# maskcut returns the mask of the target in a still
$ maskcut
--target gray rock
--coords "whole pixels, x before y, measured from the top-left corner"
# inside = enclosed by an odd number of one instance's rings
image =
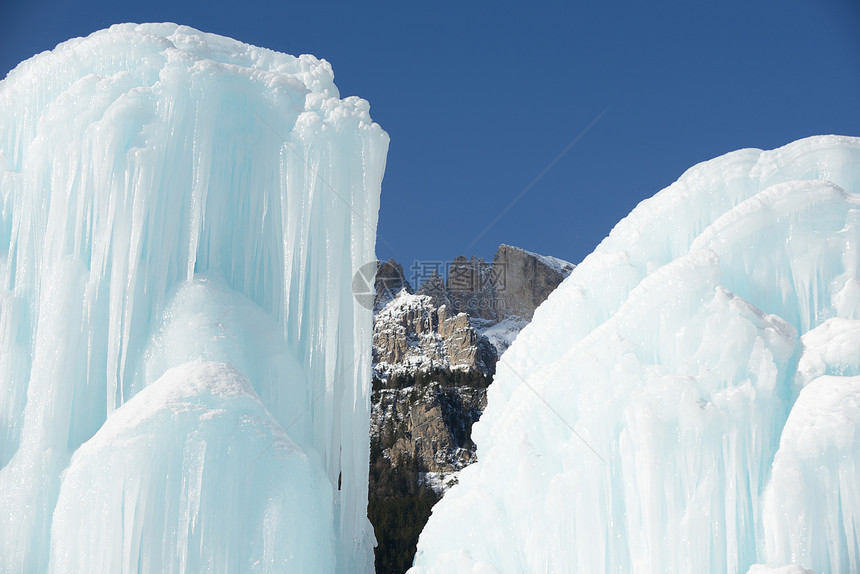
[[[401,265],[392,259],[385,262],[377,261],[377,269],[375,281],[375,288],[376,294],[374,304],[374,312],[377,312],[404,290],[408,293],[412,293],[413,291],[411,286],[405,278]]]
[[[573,269],[573,265],[562,261],[540,256],[521,249],[503,244],[498,249],[494,257],[493,266],[494,293],[499,320],[512,316],[516,316],[531,320],[536,309],[563,280]]]
[[[378,265],[373,340],[375,388],[372,400],[372,436],[383,446],[384,455],[394,464],[412,457],[425,472],[455,473],[475,460],[475,447],[470,438],[471,426],[480,416],[486,402],[486,388],[498,360],[497,348],[481,333],[504,321],[499,327],[511,338],[532,318],[535,310],[574,268],[571,264],[502,244],[490,265],[480,258],[457,257],[452,263],[445,281],[435,272],[413,293],[400,265],[392,260]],[[510,342],[493,334],[497,345]]]
[[[447,305],[437,306],[437,300],[428,295],[418,294],[402,294],[385,306],[375,317],[373,337],[374,371],[377,378],[387,380],[392,373],[407,371],[413,377],[418,372],[449,371],[456,369],[476,372],[482,375],[494,374],[497,357],[495,348],[473,328],[466,314],[453,315]]]
[[[451,263],[446,284],[447,293],[454,311],[466,313],[472,317],[488,320],[498,320],[499,316],[495,307],[495,290],[491,267],[482,258],[474,257],[467,259],[460,255]]]
[[[451,309],[451,304],[446,287],[444,282],[435,270],[434,270],[429,278],[421,284],[416,292],[417,295],[425,295],[432,298],[437,307],[444,305]]]
[[[436,382],[431,382],[419,388],[413,387],[402,389],[385,389],[374,392],[373,403],[371,437],[381,443],[384,455],[396,465],[411,456],[418,461],[419,467],[424,471],[447,473],[456,472],[475,461],[475,448],[471,438],[471,426],[477,421],[486,405],[486,388],[458,387],[449,387]]]

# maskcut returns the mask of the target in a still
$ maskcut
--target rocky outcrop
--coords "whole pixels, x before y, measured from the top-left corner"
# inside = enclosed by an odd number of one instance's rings
[[[410,454],[427,472],[454,473],[475,456],[469,435],[472,424],[482,412],[486,386],[494,372],[498,356],[532,317],[536,308],[574,267],[569,263],[502,244],[490,265],[480,258],[459,257],[450,263],[445,280],[434,271],[414,292],[404,276],[402,266],[393,260],[378,263],[373,340],[374,406],[375,433],[381,428],[377,416],[398,427],[398,438],[384,447],[384,455],[394,461]]]
[[[460,256],[451,262],[447,279],[443,290],[441,278],[436,275],[419,288],[419,292],[431,293],[440,301],[445,300],[456,313],[465,312],[473,319],[492,322],[499,322],[513,316],[530,320],[535,310],[573,269],[573,265],[565,261],[550,257],[538,255],[513,246],[501,245],[494,256],[492,264],[487,264],[482,258],[474,257],[470,259]]]
[[[375,290],[374,313],[376,313],[395,298],[403,291],[409,294],[413,293],[412,287],[404,277],[402,266],[391,258],[386,262],[378,261],[375,282]]]
[[[399,296],[384,307],[375,317],[373,340],[374,375],[378,380],[388,382],[397,374],[408,374],[414,376],[417,372],[432,373],[449,373],[456,370],[490,375],[494,373],[497,357],[496,350],[486,337],[482,337],[471,324],[465,312],[453,316],[448,305],[437,306],[437,300],[430,296],[402,292]],[[383,386],[403,386],[387,384]]]
[[[498,312],[498,321],[513,316],[519,317],[530,321],[536,309],[574,268],[572,264],[555,258],[537,255],[516,247],[502,244],[497,250],[492,265],[492,275],[494,279],[494,295]]]
[[[493,273],[494,269],[481,258],[475,257],[468,259],[460,255],[451,263],[446,284],[447,294],[455,311],[467,313],[470,317],[488,320],[498,320],[499,316],[496,304],[496,281]]]
[[[486,405],[486,386],[473,387],[465,385],[449,387],[435,381],[421,387],[411,387],[404,389],[382,389],[373,403],[371,436],[382,445],[384,454],[396,464],[411,458],[419,461],[419,466],[424,472],[451,473],[460,470],[475,460],[475,451],[471,436],[471,426],[477,421]]]
[[[425,295],[432,298],[434,303],[437,307],[445,305],[451,308],[451,304],[446,287],[444,282],[435,270],[434,270],[429,278],[420,285],[415,293],[418,295]]]
[[[535,309],[574,267],[570,264],[502,244],[490,265],[480,258],[459,257],[450,263],[445,279],[435,271],[414,292],[396,261],[378,262],[375,288],[373,346],[373,385],[371,423],[371,450],[369,512],[381,547],[377,548],[377,572],[402,571],[391,568],[391,546],[397,544],[414,549],[418,534],[439,495],[456,482],[459,471],[476,460],[475,446],[471,439],[472,425],[478,420],[486,404],[486,394],[499,356],[532,317]]]

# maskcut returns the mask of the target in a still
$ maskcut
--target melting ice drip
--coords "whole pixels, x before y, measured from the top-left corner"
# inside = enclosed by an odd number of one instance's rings
[[[368,103],[355,97],[340,100],[329,64],[306,55],[296,58],[172,24],[128,24],[68,42],[21,64],[0,84],[0,241],[5,254],[0,264],[0,572],[360,572],[372,570],[372,531],[366,518],[371,312],[354,302],[350,289],[353,272],[374,257],[376,219],[388,137],[368,116]]]
[[[534,319],[500,360],[485,412],[473,432],[479,459],[438,504],[419,541],[415,573],[569,572],[588,573],[799,573],[808,568],[822,574],[860,571],[860,256],[860,138],[815,137],[769,152],[742,150],[693,167],[673,185],[636,207],[536,312]]]

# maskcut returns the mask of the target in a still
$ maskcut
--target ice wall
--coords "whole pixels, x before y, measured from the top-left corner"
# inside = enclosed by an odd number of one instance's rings
[[[125,24],[62,44],[19,65],[0,84],[0,390],[0,572],[371,571],[373,533],[366,518],[371,314],[351,296],[352,274],[374,256],[375,231],[388,137],[369,117],[367,101],[352,97],[340,100],[329,64],[310,56],[294,57],[172,24]]]
[[[502,357],[488,395],[488,407],[473,431],[479,461],[461,472],[460,482],[438,503],[420,539],[413,574],[482,572],[675,573],[817,572],[830,573],[860,572],[860,361],[860,275],[860,139],[828,136],[805,139],[773,151],[742,150],[693,167],[674,184],[633,210],[535,313],[534,319]]]

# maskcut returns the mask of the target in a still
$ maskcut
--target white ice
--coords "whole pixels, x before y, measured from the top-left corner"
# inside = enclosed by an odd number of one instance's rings
[[[116,411],[93,437],[78,448],[64,474],[53,519],[50,572],[64,573],[97,572],[333,572],[335,552],[331,532],[333,491],[319,465],[313,465],[266,410],[246,378],[228,363],[192,361],[170,369]]]
[[[485,412],[473,430],[479,456],[436,507],[420,539],[413,574],[483,572],[741,573],[860,572],[860,402],[858,392],[860,336],[860,274],[860,139],[830,136],[804,139],[774,151],[742,150],[693,167],[671,186],[637,206],[548,299],[499,362]]]
[[[370,373],[371,312],[354,301],[350,288],[355,271],[374,258],[375,231],[388,137],[370,118],[368,103],[356,97],[340,99],[329,63],[310,56],[293,57],[173,24],[125,24],[62,44],[17,66],[0,86],[0,572],[372,571],[373,532],[366,518]]]

